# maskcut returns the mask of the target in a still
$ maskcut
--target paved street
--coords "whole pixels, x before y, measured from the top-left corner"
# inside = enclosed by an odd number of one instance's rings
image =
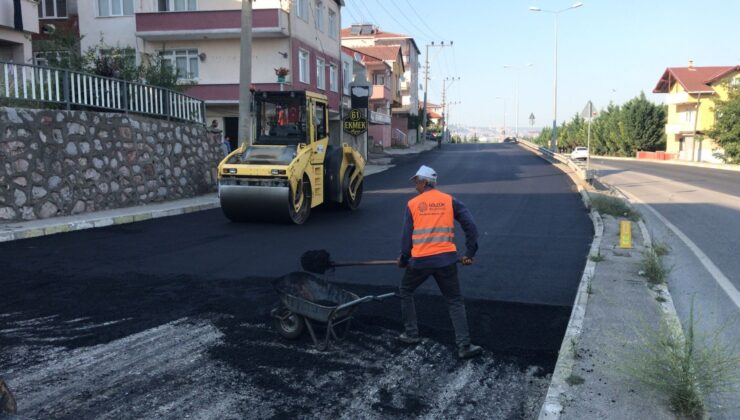
[[[600,180],[616,187],[652,207],[664,220],[643,206],[639,209],[646,220],[656,240],[667,243],[673,249],[665,258],[667,266],[672,268],[669,278],[669,286],[678,312],[683,321],[687,320],[693,300],[696,316],[706,333],[723,327],[722,337],[727,345],[736,345],[740,340],[740,329],[737,290],[740,286],[740,261],[737,257],[737,236],[740,231],[740,172],[714,170],[705,168],[632,161],[593,159]],[[709,270],[701,261],[703,254],[716,268]],[[688,244],[680,236],[685,236],[693,245]],[[675,229],[666,227],[666,221],[673,225]]]
[[[327,417],[402,415],[504,418],[519,417],[537,412],[548,383],[544,374],[552,370],[593,234],[591,222],[567,175],[514,144],[489,145],[445,145],[443,151],[405,157],[395,168],[367,178],[363,204],[355,214],[332,210],[316,211],[306,225],[232,224],[217,209],[157,220],[0,244],[0,263],[5,268],[0,287],[5,297],[0,312],[0,339],[4,350],[0,357],[0,372],[14,387],[20,410],[31,417],[178,417],[187,413],[206,418],[231,418],[249,412],[258,417],[303,415]],[[355,333],[336,350],[325,354],[312,349],[307,338],[292,343],[281,339],[270,329],[269,311],[277,300],[268,280],[299,269],[300,254],[309,249],[327,249],[335,260],[394,259],[397,255],[404,202],[413,195],[409,178],[422,163],[438,170],[441,189],[457,196],[470,208],[479,225],[481,249],[473,266],[460,269],[474,341],[484,346],[486,356],[473,362],[459,363],[452,352],[452,332],[444,305],[431,282],[417,301],[424,342],[416,348],[401,347],[394,339],[400,328],[397,300],[364,305],[352,329]],[[402,273],[395,267],[376,268],[341,268],[326,277],[361,295],[393,291]],[[458,232],[458,248],[463,244],[462,232]]]

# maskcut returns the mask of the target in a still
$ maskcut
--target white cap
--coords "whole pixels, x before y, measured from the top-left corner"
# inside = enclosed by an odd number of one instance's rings
[[[433,184],[436,184],[437,180],[437,173],[430,167],[422,165],[418,170],[414,176],[409,179],[414,180],[417,176],[428,181]]]

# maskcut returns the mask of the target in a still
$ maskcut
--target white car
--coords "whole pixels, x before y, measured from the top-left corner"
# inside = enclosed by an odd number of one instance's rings
[[[585,160],[588,158],[589,152],[587,147],[583,147],[579,146],[580,147],[576,147],[570,155],[571,160]]]

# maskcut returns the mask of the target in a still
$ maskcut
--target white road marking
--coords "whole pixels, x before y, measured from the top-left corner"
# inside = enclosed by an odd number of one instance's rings
[[[633,194],[629,193],[621,188],[620,191],[634,201],[643,205],[649,210],[675,234],[681,239],[694,254],[727,295],[739,310],[740,308],[740,293],[731,282],[703,251],[677,227],[663,216],[651,206]]]

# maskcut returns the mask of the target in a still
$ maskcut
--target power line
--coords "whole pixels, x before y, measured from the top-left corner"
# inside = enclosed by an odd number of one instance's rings
[[[368,13],[368,15],[373,22],[369,22],[371,23],[374,23],[375,25],[379,25],[380,23],[375,17],[372,13],[369,8],[363,1],[360,1],[356,3],[359,4],[361,4],[365,9]]]
[[[422,38],[429,40],[434,39],[434,37],[430,37],[428,33],[415,24],[413,20],[409,19],[408,14],[403,12],[395,1],[391,1],[391,3],[399,12],[401,16],[404,16],[405,20],[412,26],[417,30],[420,32],[418,33],[424,37]]]
[[[348,13],[349,13],[351,17],[354,21],[354,23],[358,23],[358,24],[362,23],[362,21],[357,19],[357,18],[350,8],[348,7],[343,8],[346,9]]]
[[[430,33],[434,36],[432,37],[438,39],[442,39],[445,38],[440,36],[428,25],[427,25],[425,20],[417,13],[415,8],[410,4],[409,0],[406,0],[406,3],[412,11],[422,23],[425,26],[430,30]]]
[[[406,26],[396,19],[383,5],[380,0],[376,2],[376,4],[381,7],[382,10],[395,22],[399,25],[399,29],[403,29]],[[379,21],[378,24],[379,26]]]

